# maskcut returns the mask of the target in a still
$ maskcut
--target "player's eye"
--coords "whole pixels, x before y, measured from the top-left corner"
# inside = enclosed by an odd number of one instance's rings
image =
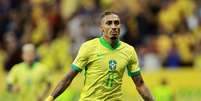
[[[112,21],[107,21],[106,23],[107,25],[111,25],[112,23]]]
[[[117,20],[115,21],[114,22],[115,25],[119,25],[121,23]]]

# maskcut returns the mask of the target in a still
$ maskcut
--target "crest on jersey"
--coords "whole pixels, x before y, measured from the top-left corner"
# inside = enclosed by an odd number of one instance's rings
[[[109,61],[109,69],[112,71],[116,70],[117,61],[116,63],[116,61],[112,59],[112,60]]]

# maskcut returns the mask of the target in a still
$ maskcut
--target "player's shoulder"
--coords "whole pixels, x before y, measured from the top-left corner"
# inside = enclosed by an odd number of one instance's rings
[[[18,63],[14,65],[13,66],[11,69],[11,71],[21,71],[25,66],[26,65],[22,62],[20,63]]]
[[[24,67],[25,63],[23,62],[19,63],[18,63],[13,66],[14,67],[19,67],[17,68]]]
[[[49,71],[47,67],[49,67],[47,65],[38,61],[34,63],[34,68],[36,68],[38,72],[43,73],[45,73]]]
[[[39,69],[42,69],[47,68],[47,65],[41,62],[37,61],[35,63],[34,61],[34,66]]]
[[[89,40],[83,43],[82,46],[88,47],[92,47],[96,45],[98,45],[96,44],[100,41],[99,40],[98,38],[94,38],[94,39]]]
[[[133,51],[134,49],[134,47],[130,45],[129,44],[122,41],[120,41],[123,48],[129,51]]]

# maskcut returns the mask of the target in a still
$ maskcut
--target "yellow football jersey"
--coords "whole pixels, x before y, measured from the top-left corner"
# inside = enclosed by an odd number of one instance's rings
[[[122,99],[122,92],[121,87],[122,83],[122,79],[125,69],[127,68],[129,76],[135,76],[140,74],[140,69],[138,65],[138,61],[136,53],[133,47],[123,42],[118,40],[116,43],[114,48],[112,48],[108,42],[102,37],[100,38],[96,38],[92,40],[86,42],[82,44],[79,51],[77,56],[74,61],[72,65],[73,70],[80,72],[84,69],[85,70],[85,74],[84,87],[82,91],[81,96],[79,101],[106,101],[104,100],[111,101],[121,101]]]
[[[32,67],[30,67],[27,63],[23,62],[15,65],[14,66],[9,73],[7,79],[7,83],[10,84],[21,87],[20,88],[20,90],[17,95],[20,98],[17,100],[16,98],[15,101],[38,101],[37,100],[37,98],[45,88],[46,86],[46,82],[50,81],[49,80],[48,74],[48,70],[47,70],[46,66],[38,62],[33,63]]]

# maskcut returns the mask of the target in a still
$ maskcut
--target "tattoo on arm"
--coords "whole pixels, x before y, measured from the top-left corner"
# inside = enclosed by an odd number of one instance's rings
[[[148,88],[147,88],[141,75],[136,76],[132,77],[133,80],[136,86],[138,92],[142,97],[144,100],[145,101],[154,101],[154,100]]]
[[[54,99],[58,96],[65,91],[65,90],[70,84],[74,78],[74,77],[79,73],[72,70],[66,75],[65,76],[59,83],[56,87],[54,91],[52,92],[51,97],[52,95]]]
[[[144,80],[143,80],[141,75],[137,76],[132,77],[133,80],[136,86],[138,87],[144,84]]]

